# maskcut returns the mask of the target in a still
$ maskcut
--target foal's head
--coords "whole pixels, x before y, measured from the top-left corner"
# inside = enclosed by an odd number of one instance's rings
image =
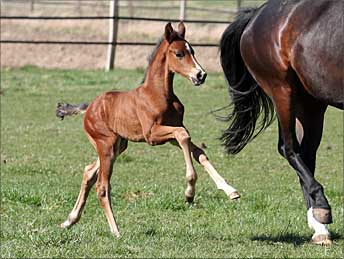
[[[182,21],[178,26],[178,31],[176,31],[172,28],[171,23],[168,23],[165,28],[164,38],[169,44],[166,56],[169,68],[173,72],[180,74],[185,77],[189,79],[193,84],[197,86],[204,83],[207,74],[197,61],[194,56],[194,51],[190,44],[185,40],[185,27]]]

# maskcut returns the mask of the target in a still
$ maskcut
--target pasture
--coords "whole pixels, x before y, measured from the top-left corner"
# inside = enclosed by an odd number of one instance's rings
[[[116,161],[112,181],[112,204],[122,236],[119,240],[111,235],[104,214],[92,189],[81,221],[69,230],[62,230],[57,226],[66,219],[78,195],[84,167],[95,159],[95,152],[82,131],[82,116],[58,120],[55,115],[56,102],[63,101],[72,103],[89,102],[103,91],[114,89],[129,89],[137,86],[143,76],[143,70],[116,70],[110,73],[99,71],[53,70],[26,67],[19,69],[1,69],[1,257],[11,258],[54,257],[77,258],[83,257],[102,258],[128,257],[191,258],[255,258],[342,258],[344,245],[343,224],[343,113],[332,108],[327,111],[323,139],[318,153],[316,178],[322,183],[332,208],[334,223],[328,227],[335,241],[331,247],[314,246],[309,242],[313,232],[307,227],[306,212],[300,186],[296,174],[277,152],[277,127],[276,122],[235,157],[225,155],[218,139],[226,124],[216,120],[210,111],[227,105],[229,97],[222,74],[211,73],[202,87],[196,87],[177,75],[174,85],[175,91],[185,107],[185,126],[189,129],[194,143],[207,145],[205,151],[221,175],[243,195],[239,201],[230,201],[216,186],[199,165],[195,164],[198,175],[195,202],[192,206],[184,204],[185,176],[184,160],[181,150],[169,144],[153,147],[143,143],[130,143],[126,152]]]

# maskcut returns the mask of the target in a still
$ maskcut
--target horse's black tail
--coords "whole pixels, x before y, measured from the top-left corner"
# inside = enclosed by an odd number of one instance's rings
[[[84,113],[86,110],[89,104],[83,103],[79,105],[74,105],[66,103],[58,103],[57,105],[56,112],[56,116],[63,120],[65,116],[70,116]]]
[[[271,124],[274,118],[274,110],[272,102],[259,86],[250,74],[241,56],[240,47],[240,40],[246,26],[256,13],[257,9],[251,9],[240,12],[236,20],[227,27],[222,36],[220,44],[221,58],[221,64],[228,83],[229,90],[232,100],[232,112],[224,119],[230,123],[229,127],[222,134],[221,139],[227,152],[231,154],[235,154],[241,151],[246,145],[250,141]],[[259,125],[256,124],[260,115],[262,115]]]

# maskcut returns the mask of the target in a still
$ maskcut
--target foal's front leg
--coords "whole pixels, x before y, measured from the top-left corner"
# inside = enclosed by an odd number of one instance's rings
[[[157,125],[152,127],[150,136],[148,138],[148,143],[152,145],[163,143],[173,139],[177,140],[178,144],[182,148],[186,165],[186,175],[187,187],[185,191],[185,198],[187,202],[193,202],[195,194],[195,186],[197,179],[197,175],[192,162],[190,146],[191,146],[191,140],[190,136],[185,128],[181,127],[174,127]]]
[[[215,183],[218,189],[223,190],[230,199],[236,199],[240,198],[240,195],[237,190],[227,183],[226,180],[221,177],[213,166],[208,159],[204,151],[193,143],[191,141],[191,151],[194,158],[197,162],[201,164],[208,173]]]

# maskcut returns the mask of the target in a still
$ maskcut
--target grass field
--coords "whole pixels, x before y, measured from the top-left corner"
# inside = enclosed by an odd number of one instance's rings
[[[207,153],[221,174],[240,191],[242,198],[236,202],[231,201],[218,189],[200,166],[196,165],[199,177],[194,206],[184,205],[185,168],[181,151],[170,144],[154,147],[141,143],[129,143],[129,149],[117,160],[112,180],[112,202],[122,235],[121,239],[114,238],[110,233],[104,214],[98,203],[94,190],[90,194],[83,216],[78,224],[69,230],[60,230],[57,225],[65,220],[77,197],[84,167],[96,157],[82,130],[82,116],[70,118],[60,121],[54,115],[55,106],[58,101],[77,103],[90,101],[103,91],[113,89],[130,89],[139,83],[143,74],[140,70],[115,70],[112,74],[100,71],[46,70],[30,67],[20,69],[2,69],[1,77],[1,257],[11,258],[56,257],[72,258],[89,257],[95,258],[136,257],[223,258],[343,258],[343,112],[330,108],[327,113],[323,140],[318,153],[317,179],[322,183],[333,210],[334,222],[329,228],[334,238],[334,244],[330,247],[313,246],[309,241],[313,232],[307,228],[305,206],[296,174],[276,152],[277,139],[276,122],[235,158],[226,156],[217,138],[226,125],[218,121],[209,112],[228,103],[227,91],[221,74],[210,74],[204,86],[200,88],[194,87],[187,81],[177,76],[174,89],[186,107],[185,123],[195,143],[205,143]]]

